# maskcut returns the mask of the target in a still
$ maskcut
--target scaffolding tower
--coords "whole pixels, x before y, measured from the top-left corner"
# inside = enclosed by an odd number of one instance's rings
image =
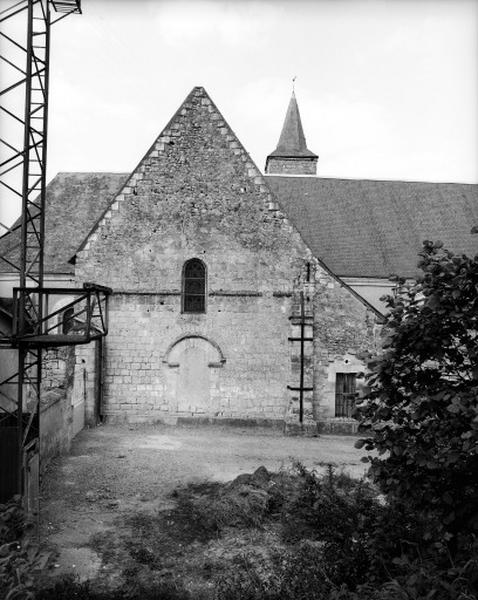
[[[38,512],[38,491],[40,467],[40,410],[42,354],[45,348],[88,343],[107,334],[107,299],[111,289],[86,283],[81,290],[44,288],[45,215],[49,75],[51,26],[70,14],[81,14],[81,0],[21,0],[0,11],[0,57],[5,71],[0,92],[0,106],[3,123],[0,135],[0,204],[5,207],[21,203],[21,216],[11,227],[0,223],[0,233],[9,250],[0,257],[10,273],[15,273],[18,284],[13,290],[11,301],[2,310],[10,325],[0,330],[0,348],[18,352],[18,371],[0,382],[0,489],[3,499],[16,493],[22,496],[26,510],[32,513]],[[58,327],[58,311],[51,312],[52,297],[59,294],[72,294],[72,301],[62,308],[76,326],[73,334],[65,335]]]

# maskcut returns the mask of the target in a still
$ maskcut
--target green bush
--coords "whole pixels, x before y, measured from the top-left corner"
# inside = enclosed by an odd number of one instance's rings
[[[215,600],[317,600],[323,598],[327,598],[331,588],[331,584],[321,570],[322,550],[315,542],[303,541],[291,550],[276,552],[272,558],[272,562],[264,568],[260,561],[244,556],[220,577],[215,588]]]
[[[331,466],[326,477],[318,477],[313,473],[299,467],[300,483],[296,496],[286,507],[282,515],[284,539],[291,543],[306,539],[321,542],[321,556],[320,567],[333,584],[345,583],[354,586],[361,582],[368,572],[372,560],[370,546],[375,524],[380,519],[384,509],[377,499],[377,493],[367,482],[355,480],[343,474],[336,475]]]
[[[5,504],[0,504],[0,544],[10,543],[18,540],[22,535],[26,525],[23,511],[21,508],[21,500],[19,496],[14,496],[12,500]]]
[[[24,536],[25,531],[29,526],[21,506],[21,500],[19,496],[15,496],[11,501],[0,506],[0,600],[29,600],[34,598],[34,590],[37,576],[44,567],[48,559],[48,554],[42,552],[33,544],[28,541]]]
[[[289,544],[286,550],[276,552],[269,564],[265,566],[255,559],[245,557],[225,572],[219,580],[216,592],[216,600],[431,600],[476,600],[478,580],[478,546],[476,542],[467,556],[463,555],[454,561],[440,546],[433,548],[422,538],[428,526],[413,510],[402,504],[379,501],[376,491],[369,483],[354,480],[346,475],[336,475],[330,467],[327,476],[320,477],[298,465],[299,478],[283,508],[281,519],[284,538]]]
[[[387,298],[390,312],[386,325],[388,336],[382,355],[372,364],[372,375],[369,380],[370,393],[358,411],[361,431],[367,435],[357,446],[378,451],[378,456],[370,457],[372,478],[392,500],[407,504],[422,516],[427,528],[425,535],[431,546],[439,543],[454,556],[469,549],[478,528],[478,257],[455,256],[440,243],[424,242],[420,263],[423,274],[415,284],[398,279],[396,294]]]

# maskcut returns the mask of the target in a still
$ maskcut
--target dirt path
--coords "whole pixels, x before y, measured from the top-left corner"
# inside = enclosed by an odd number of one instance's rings
[[[81,432],[74,441],[70,455],[59,458],[52,463],[42,483],[41,537],[44,544],[59,551],[56,572],[73,572],[83,579],[95,577],[103,567],[99,556],[90,546],[92,537],[113,528],[119,529],[122,516],[166,509],[172,505],[170,494],[175,488],[192,482],[213,481],[228,481],[243,473],[251,473],[263,464],[270,471],[289,468],[295,460],[319,471],[329,462],[359,478],[364,473],[365,465],[359,461],[363,453],[354,448],[355,437],[325,436],[317,438],[285,437],[275,432],[227,428],[177,428],[157,426],[103,426]]]

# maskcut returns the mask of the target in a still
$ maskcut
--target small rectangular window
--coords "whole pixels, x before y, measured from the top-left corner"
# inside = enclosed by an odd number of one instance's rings
[[[335,405],[335,417],[351,417],[355,407],[356,399],[356,373],[336,373]]]

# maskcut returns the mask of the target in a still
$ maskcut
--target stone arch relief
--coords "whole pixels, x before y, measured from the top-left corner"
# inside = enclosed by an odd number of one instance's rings
[[[226,358],[217,343],[204,336],[196,334],[188,334],[180,337],[171,344],[165,354],[163,361],[166,367],[166,397],[170,412],[184,413],[194,415],[213,415],[219,411],[220,398],[219,389],[220,370],[226,362]]]

